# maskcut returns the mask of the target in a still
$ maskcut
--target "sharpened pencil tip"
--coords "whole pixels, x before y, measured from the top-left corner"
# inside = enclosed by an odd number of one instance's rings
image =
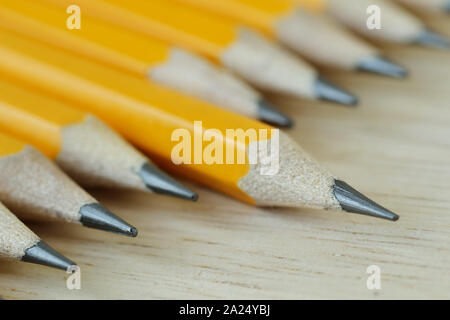
[[[417,44],[425,46],[430,47],[445,49],[450,49],[450,39],[433,31],[429,29],[424,29],[422,33],[413,42]]]
[[[80,221],[83,226],[91,228],[110,232],[127,236],[132,237],[136,237],[138,233],[137,229],[115,215],[107,209],[97,202],[92,204],[86,205],[81,208],[80,213],[81,217]]]
[[[340,88],[321,77],[318,77],[315,84],[315,88],[316,96],[323,100],[340,103],[340,104],[353,106],[357,104],[359,100],[355,96]]]
[[[259,110],[259,117],[262,121],[273,125],[278,127],[291,128],[294,124],[292,119],[286,115],[279,111],[273,106],[265,100],[262,99],[258,101]]]
[[[194,201],[194,202],[198,200],[198,194],[190,190],[179,183],[172,178],[168,175],[159,169],[153,166],[148,163],[144,164],[139,172],[141,178],[147,187],[149,189],[155,193],[165,195],[171,196],[187,200]]]
[[[339,202],[343,210],[352,213],[360,214],[389,220],[393,221],[397,221],[400,217],[398,215],[383,207],[379,205],[354,189],[344,182],[339,180],[335,180],[334,190],[334,194],[336,198]]]
[[[35,264],[38,264],[46,266],[51,267],[65,271],[69,270],[69,268],[77,264],[65,257],[56,251],[43,241],[39,241],[36,245],[26,250],[25,254],[22,258],[22,261]]]
[[[390,61],[386,58],[381,56],[374,56],[363,59],[358,65],[358,70],[365,71],[382,75],[385,75],[396,78],[405,78],[408,74],[406,69]]]

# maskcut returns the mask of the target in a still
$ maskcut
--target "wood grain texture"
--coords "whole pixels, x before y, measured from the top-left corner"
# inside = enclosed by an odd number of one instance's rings
[[[66,275],[53,270],[16,262],[0,261],[0,295],[7,299],[97,299],[233,298],[282,299],[342,298],[347,299],[450,298],[450,52],[392,46],[385,48],[391,57],[407,66],[413,75],[404,81],[369,75],[327,71],[330,78],[360,95],[363,104],[356,109],[276,97],[273,99],[299,123],[290,134],[334,173],[374,199],[401,214],[401,219],[395,223],[354,215],[296,209],[264,209],[251,207],[211,191],[194,186],[202,198],[196,204],[144,194],[98,191],[95,196],[139,228],[141,233],[137,239],[129,239],[63,224],[30,224],[31,228],[56,249],[79,263],[82,269],[82,291],[68,291],[65,286]],[[374,264],[381,268],[382,289],[376,292],[366,289],[366,267]],[[450,18],[431,16],[433,26],[450,35]]]

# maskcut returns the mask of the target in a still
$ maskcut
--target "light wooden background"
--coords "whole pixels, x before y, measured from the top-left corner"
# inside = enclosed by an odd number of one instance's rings
[[[82,291],[68,291],[65,286],[66,274],[42,267],[7,261],[0,261],[0,295],[7,299],[167,299],[227,298],[242,299],[289,299],[338,298],[349,299],[450,298],[450,52],[391,46],[385,49],[391,57],[407,66],[413,73],[408,80],[397,80],[368,75],[339,72],[325,72],[335,81],[359,94],[363,103],[358,109],[280,98],[274,98],[285,111],[295,117],[298,126],[291,132],[292,136],[333,172],[376,200],[399,213],[402,219],[395,223],[349,214],[296,209],[267,209],[253,208],[206,189],[192,185],[201,194],[201,200],[196,204],[154,196],[103,191],[93,192],[102,201],[140,229],[140,238],[130,239],[57,223],[31,226],[42,238],[79,263],[82,269]],[[381,268],[382,289],[374,292],[366,289],[366,267],[374,264]],[[429,23],[450,36],[450,17],[428,17]]]

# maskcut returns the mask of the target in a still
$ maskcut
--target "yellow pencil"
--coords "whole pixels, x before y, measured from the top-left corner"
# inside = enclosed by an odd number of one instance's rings
[[[205,100],[209,102],[236,112],[268,122],[278,126],[288,127],[292,125],[291,119],[277,110],[267,102],[261,94],[250,86],[226,70],[214,65],[207,60],[179,48],[173,47],[159,40],[133,32],[87,15],[82,16],[82,28],[78,30],[70,30],[62,21],[66,20],[68,15],[61,7],[53,5],[41,0],[18,0],[16,1],[0,1],[0,25],[16,32],[77,53],[83,56],[119,69],[137,76],[169,87]]]
[[[99,119],[87,113],[82,112],[54,99],[30,92],[26,89],[14,84],[9,80],[0,79],[0,130],[17,137],[34,146],[50,158],[55,160],[73,179],[84,186],[139,190],[173,196],[189,200],[196,200],[198,195],[184,187],[153,165],[149,159],[131,145]]]
[[[68,177],[53,163],[35,148],[6,134],[0,133],[0,200],[17,215],[33,218],[51,218],[82,225],[88,227],[134,237],[137,236],[137,229],[124,221],[112,213]]]
[[[323,79],[312,66],[254,31],[240,26],[225,18],[218,15],[212,15],[207,12],[202,12],[192,7],[164,0],[140,1],[112,0],[81,0],[77,2],[87,15],[92,15],[112,23],[184,48],[205,56],[223,65],[260,89],[287,94],[303,98],[328,100],[348,105],[355,105],[358,101],[354,96]],[[73,2],[67,0],[45,0],[65,8]]]
[[[340,21],[354,30],[368,37],[380,40],[403,44],[417,44],[427,46],[442,48],[450,48],[450,40],[430,30],[421,20],[393,2],[385,0],[327,0],[326,11]],[[371,9],[371,15],[381,14],[380,26],[375,26],[369,29],[367,25],[370,19],[367,9]]]
[[[341,210],[393,220],[398,220],[397,215],[373,202],[340,180],[335,178],[310,157],[302,148],[286,135],[263,123],[237,115],[165,89],[75,56],[43,45],[36,41],[26,40],[7,32],[0,32],[0,74],[13,78],[46,93],[55,95],[99,116],[116,128],[131,141],[151,154],[168,168],[186,177],[253,205],[272,206],[301,206],[334,210]]]
[[[298,52],[313,62],[351,70],[362,70],[397,77],[404,77],[406,73],[405,69],[382,57],[379,50],[354,36],[332,20],[324,15],[316,12],[313,13],[300,7],[298,2],[294,0],[213,0],[173,0],[216,14],[223,15],[233,20],[259,29],[269,36],[275,37],[290,48]],[[316,1],[307,1],[303,0],[302,5],[309,8],[314,5],[317,12],[321,5]]]
[[[66,271],[71,267],[75,266],[76,264],[53,249],[29,229],[0,202],[0,258],[5,258],[48,266]]]

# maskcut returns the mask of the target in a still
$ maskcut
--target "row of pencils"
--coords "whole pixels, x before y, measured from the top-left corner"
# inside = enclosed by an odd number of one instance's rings
[[[0,202],[0,256],[67,270],[76,263],[57,252],[26,227],[15,215],[23,219],[54,219],[133,237],[138,235],[137,229],[106,208],[79,186],[133,189],[196,201],[198,196],[157,167],[212,188],[252,205],[302,207],[345,211],[396,221],[396,214],[372,201],[324,169],[284,132],[279,133],[280,169],[275,175],[260,175],[258,164],[173,163],[173,132],[181,128],[195,134],[195,122],[201,121],[203,129],[244,129],[267,130],[270,135],[242,141],[224,139],[223,143],[237,152],[248,152],[250,146],[270,142],[273,127],[292,127],[293,121],[265,99],[261,92],[275,92],[306,99],[325,100],[346,105],[355,105],[359,101],[354,95],[323,78],[311,63],[349,70],[358,70],[399,78],[407,76],[407,70],[383,56],[379,49],[352,33],[349,28],[366,36],[390,42],[449,48],[449,40],[428,28],[421,20],[393,1],[373,0],[77,0],[75,7],[72,0],[0,0]],[[449,0],[397,0],[403,4],[439,11],[450,10]],[[367,29],[367,8],[374,5],[380,9],[382,29]],[[67,19],[73,13],[73,22]]]

